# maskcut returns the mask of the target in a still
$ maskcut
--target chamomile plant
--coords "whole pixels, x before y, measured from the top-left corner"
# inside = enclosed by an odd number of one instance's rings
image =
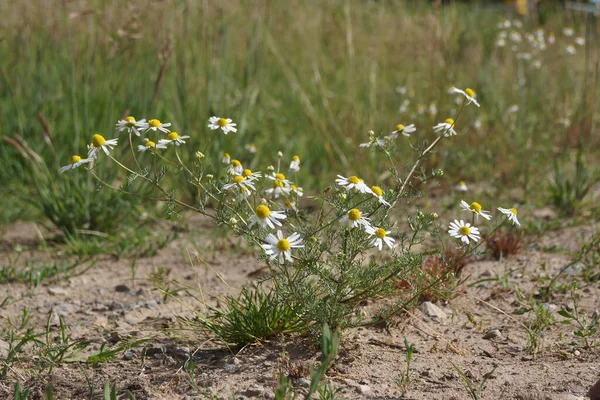
[[[217,157],[204,157],[213,139],[220,135],[237,134],[237,125],[232,118],[210,117],[204,131],[206,148],[187,148],[189,135],[172,132],[170,123],[152,119],[136,119],[132,117],[116,122],[116,138],[106,140],[99,133],[92,138],[87,159],[72,158],[66,173],[83,173],[88,169],[102,184],[138,197],[142,186],[153,191],[151,199],[167,203],[166,211],[172,216],[186,210],[206,215],[218,225],[228,226],[233,234],[243,237],[269,267],[268,284],[259,289],[270,288],[269,299],[288,310],[281,315],[292,315],[296,329],[304,332],[326,324],[337,330],[352,326],[364,320],[365,314],[358,311],[362,302],[376,297],[398,295],[398,281],[408,282],[408,297],[418,297],[420,291],[432,288],[423,288],[410,284],[426,254],[415,251],[414,245],[433,238],[449,241],[466,257],[480,244],[481,232],[477,224],[493,217],[476,202],[462,202],[463,213],[447,226],[435,213],[429,214],[410,209],[405,200],[420,195],[423,186],[443,174],[441,170],[426,171],[420,164],[442,141],[450,143],[460,131],[456,126],[460,112],[426,131],[410,123],[395,125],[393,132],[370,133],[369,141],[360,145],[362,151],[372,151],[382,156],[392,176],[387,181],[366,181],[353,170],[343,171],[324,184],[323,189],[301,203],[303,191],[298,182],[302,177],[301,155],[286,156],[280,151],[270,160],[261,160],[265,168],[259,171],[250,171],[243,155],[223,152]],[[102,162],[124,170],[130,183],[126,188],[103,180],[94,172]],[[186,173],[188,182],[196,187],[199,194],[192,203],[170,189],[169,180],[182,172]],[[413,166],[405,171],[394,156],[400,146],[410,146],[418,152]],[[479,107],[474,90],[455,90],[464,97],[463,107]],[[130,146],[130,163],[118,158],[114,150],[120,146]],[[259,339],[269,334],[269,330],[262,328],[248,334],[227,336]],[[199,315],[205,329],[214,330],[215,320]],[[244,329],[242,325],[231,324],[237,317],[227,314],[227,329]],[[197,155],[192,163],[183,162],[182,151]],[[515,222],[516,211],[509,214],[500,209],[511,221]],[[229,311],[238,315],[246,308],[238,307]],[[311,200],[313,212],[302,205]],[[211,164],[208,159],[221,159],[219,163]]]

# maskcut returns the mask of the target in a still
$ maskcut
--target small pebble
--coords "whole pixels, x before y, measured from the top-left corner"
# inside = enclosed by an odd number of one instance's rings
[[[502,336],[501,332],[497,329],[490,329],[483,337],[483,339],[489,340],[501,338]]]
[[[121,293],[125,293],[130,291],[130,289],[128,286],[123,284],[120,284],[115,287],[115,291]]]

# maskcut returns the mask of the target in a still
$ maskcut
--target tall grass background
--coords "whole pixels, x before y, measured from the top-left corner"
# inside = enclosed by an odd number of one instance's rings
[[[577,36],[584,35],[584,16],[550,5],[523,21],[529,32],[540,26],[555,33],[560,42],[543,56],[539,71],[516,59],[511,50],[494,47],[498,21],[512,14],[487,2],[453,3],[438,8],[425,1],[231,1],[12,0],[1,2],[0,75],[0,135],[12,137],[17,134],[55,170],[68,163],[69,155],[83,153],[92,134],[98,132],[111,139],[115,121],[127,115],[171,122],[178,133],[192,136],[185,149],[189,158],[199,149],[215,164],[224,150],[257,170],[275,161],[275,151],[282,150],[288,160],[296,153],[302,158],[301,185],[310,190],[330,185],[335,174],[357,174],[374,182],[385,178],[382,158],[357,146],[368,139],[368,130],[389,134],[397,123],[418,125],[411,139],[415,143],[434,138],[431,127],[449,117],[457,107],[447,90],[450,85],[474,88],[483,108],[466,108],[457,123],[458,135],[429,160],[429,166],[445,169],[448,186],[460,180],[490,186],[495,197],[509,187],[522,189],[518,201],[540,201],[539,193],[552,171],[551,159],[562,154],[565,158],[581,137],[589,148],[599,145],[597,136],[590,135],[597,96],[598,27],[591,23],[589,57],[580,46],[576,55],[566,55],[560,32],[564,26],[574,26]],[[21,196],[33,196],[36,184],[22,155],[7,142],[0,144],[0,187],[4,222],[26,215]],[[210,141],[215,133],[205,128],[211,115],[231,117],[238,123],[239,132]],[[439,115],[415,113],[418,104],[426,106],[435,101]],[[412,157],[408,143],[400,142],[397,157]],[[572,125],[566,128],[556,122],[569,109]],[[407,113],[398,112],[404,98],[411,98]],[[247,143],[255,143],[258,152],[252,155],[243,148]],[[506,109],[516,104],[520,111],[509,117]],[[407,95],[398,94],[396,87],[407,87]],[[473,125],[476,118],[482,120],[479,130]],[[53,179],[72,179],[57,173]]]

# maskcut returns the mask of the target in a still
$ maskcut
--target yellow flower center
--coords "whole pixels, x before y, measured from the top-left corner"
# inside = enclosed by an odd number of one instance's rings
[[[161,123],[160,120],[156,119],[152,119],[148,121],[149,126],[155,128],[159,127]]]
[[[92,145],[96,148],[98,148],[102,146],[106,141],[104,137],[99,134],[95,134],[92,138]]]
[[[475,98],[475,93],[472,89],[468,88],[467,89],[466,87],[465,92],[468,96],[473,98],[474,96]]]
[[[134,126],[136,122],[135,118],[131,116],[127,116],[125,119],[126,123],[126,126],[131,127],[133,127]]]
[[[480,214],[482,207],[479,203],[475,202],[472,202],[470,206],[470,210],[474,211]]]
[[[381,228],[377,228],[375,231],[375,236],[381,239],[385,238],[386,237],[386,233],[385,229]]]
[[[226,119],[224,118],[219,118],[217,122],[217,125],[221,127],[224,127],[228,125],[226,124],[228,124]]]
[[[154,148],[155,146],[155,142],[148,140],[145,144],[146,147],[150,148]]]
[[[296,155],[295,154],[292,158],[292,161],[295,161],[299,163],[300,162],[300,158]]]
[[[352,221],[356,221],[360,219],[361,218],[361,214],[359,210],[357,209],[351,209],[347,214],[348,218]]]
[[[377,186],[372,186],[371,189],[373,192],[377,197],[381,197],[383,193],[381,188]]]
[[[517,216],[517,209],[515,208],[511,208],[508,210],[512,211],[510,212],[516,216]]]
[[[276,179],[279,180],[284,180],[286,179],[285,175],[281,173],[277,173],[275,176]]]
[[[297,189],[296,185],[290,185],[290,189],[293,191],[297,191]]]
[[[470,228],[466,226],[462,226],[461,228],[460,226],[459,232],[461,235],[466,236],[470,234]]]
[[[179,136],[177,132],[170,132],[167,137],[170,140],[174,140],[178,138]]]
[[[292,201],[288,200],[287,199],[284,203],[285,207],[289,208],[293,208],[294,207],[294,203]]]
[[[267,219],[270,214],[270,209],[265,205],[258,205],[260,206],[256,207],[255,212],[256,216],[260,218],[261,219]]]
[[[348,178],[348,182],[349,182],[356,185],[357,184],[359,183],[360,179],[356,176],[351,176]]]
[[[243,178],[244,177],[248,177],[251,176],[252,172],[250,169],[244,169],[242,173]]]
[[[459,184],[461,186],[465,186],[466,185],[465,181],[460,181]]]
[[[288,240],[284,238],[280,239],[279,239],[276,246],[277,246],[278,250],[282,251],[283,252],[288,251],[290,248],[290,244]]]
[[[229,159],[230,157],[231,156],[227,153],[224,153],[224,158],[225,158]]]
[[[445,120],[445,124],[446,123],[450,125],[454,125],[455,121],[453,120],[455,119],[449,118]]]
[[[273,183],[273,188],[283,188],[284,185],[282,181],[276,180]]]
[[[231,159],[230,165],[231,163],[231,166],[235,168],[237,167],[241,167],[241,162],[238,160],[234,160],[236,159],[232,160]]]
[[[396,125],[395,129],[396,131],[400,131],[404,129],[404,125],[400,124]]]
[[[73,155],[70,159],[70,164],[74,164],[80,161],[81,159],[81,157],[77,155]]]
[[[239,175],[237,175],[232,178],[232,183],[238,184],[246,179],[244,178],[246,177]]]

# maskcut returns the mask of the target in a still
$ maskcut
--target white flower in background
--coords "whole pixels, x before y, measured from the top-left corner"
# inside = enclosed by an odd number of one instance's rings
[[[507,20],[502,21],[497,24],[497,28],[500,29],[506,28],[507,29],[511,27],[511,21],[507,19]]]
[[[291,193],[295,193],[298,197],[302,197],[303,195],[303,188],[301,187],[297,187],[297,186],[292,184],[289,188]]]
[[[521,53],[517,53],[516,58],[522,60],[531,60],[532,58],[532,57],[531,53],[525,52],[519,52]]]
[[[514,27],[519,28],[519,29],[523,27],[523,23],[519,20],[513,20],[512,23]]]
[[[480,234],[479,229],[475,227],[468,223],[466,223],[462,220],[456,220],[450,223],[448,233],[453,237],[459,239],[466,244],[469,244],[469,241],[477,242],[480,238]]]
[[[158,144],[146,138],[145,140],[144,138],[144,144],[138,146],[138,152],[144,152],[150,150],[162,149],[166,149],[166,145],[159,142]]]
[[[536,69],[540,70],[542,66],[542,62],[539,60],[535,60],[532,64],[532,66]]]
[[[254,215],[250,216],[249,221],[249,228],[256,224],[257,224],[263,229],[268,227],[275,230],[275,225],[280,226],[282,225],[280,221],[286,218],[286,216],[283,212],[279,211],[274,211],[270,210],[268,206],[262,204],[256,207]]]
[[[504,208],[498,207],[498,210],[503,214],[509,218],[507,219],[513,223],[513,225],[516,225],[520,226],[520,224],[517,218],[517,209],[515,208],[506,209]]]
[[[547,39],[547,43],[550,44],[554,44],[556,40],[554,33],[550,32],[548,35]]]
[[[161,123],[161,121],[157,119],[150,119],[147,124],[145,131],[147,132],[151,130],[154,131],[160,131],[164,133],[168,133],[171,131],[167,128],[171,126],[171,123]]]
[[[221,129],[225,135],[231,132],[237,132],[237,128],[235,128],[236,124],[229,118],[223,118],[214,116],[209,118],[209,123],[208,127],[213,130]]]
[[[291,255],[291,249],[296,248],[303,248],[301,236],[297,233],[294,233],[285,239],[281,230],[277,230],[276,236],[270,233],[265,239],[266,244],[260,246],[265,250],[265,254],[269,256],[269,260],[272,261],[278,259],[279,263],[283,265],[286,260],[289,262],[293,262]]]
[[[299,156],[295,155],[292,158],[292,160],[289,167],[289,170],[294,170],[292,171],[298,172],[300,168],[300,160]]]
[[[405,99],[402,103],[400,107],[399,108],[399,113],[405,113],[408,109],[409,104],[410,106],[410,101],[407,99]]]
[[[367,147],[376,146],[383,147],[387,144],[386,141],[380,138],[375,137],[374,134],[370,134],[368,142],[359,144],[359,147]]]
[[[466,192],[467,190],[468,189],[466,184],[465,181],[461,181],[454,187],[455,191],[462,192]]]
[[[453,88],[450,88],[450,93],[453,94],[459,94],[463,96],[468,100],[466,104],[468,104],[467,105],[472,103],[476,105],[478,107],[480,107],[480,105],[476,100],[475,98],[476,94],[472,89],[468,88],[464,90],[464,91],[455,87],[451,87]]]
[[[176,132],[170,132],[167,137],[167,139],[160,139],[158,143],[160,144],[158,145],[168,145],[170,144],[178,146],[185,143],[185,139],[191,138],[189,137],[191,136],[183,135],[185,136],[181,136]]]
[[[395,246],[395,240],[388,236],[391,232],[384,229],[380,227],[376,228],[370,226],[365,228],[366,232],[371,236],[374,236],[374,239],[370,242],[371,246],[376,247],[381,251],[384,243],[392,250]]]
[[[507,108],[506,112],[509,113],[517,113],[519,110],[519,106],[515,104]]]
[[[495,42],[495,46],[498,47],[505,47],[506,43],[505,39],[501,38],[498,38]]]
[[[429,106],[429,112],[431,116],[435,117],[437,115],[438,111],[436,104],[433,101]]]
[[[88,163],[92,161],[93,160],[89,158],[83,159],[77,155],[72,155],[70,159],[70,163],[67,165],[60,168],[60,172],[62,173],[68,170],[76,168],[86,163]]]
[[[97,158],[97,153],[101,150],[107,155],[109,155],[111,150],[117,145],[118,139],[114,139],[106,140],[102,135],[98,134],[94,134],[92,138],[92,143],[88,145],[88,154],[87,158]]]
[[[482,126],[482,122],[479,118],[474,121],[473,125],[475,129],[480,130]]]
[[[371,189],[364,183],[364,181],[356,176],[351,176],[347,178],[337,174],[336,184],[340,186],[345,187],[347,191],[354,189],[361,193],[372,193]]]
[[[407,126],[401,125],[403,124],[398,124],[397,126],[396,124],[394,131],[389,135],[385,137],[389,140],[393,140],[397,138],[399,133],[407,137],[410,137],[410,133],[415,132],[416,130],[415,125],[411,124]]]
[[[574,40],[576,44],[580,46],[584,46],[585,44],[585,39],[582,37],[576,37],[578,38],[574,38],[576,39]]]
[[[395,88],[396,93],[403,95],[406,94],[407,90],[407,88],[402,86],[399,86]]]
[[[362,216],[361,212],[357,208],[353,208],[346,213],[340,220],[339,222],[346,225],[349,228],[363,227],[365,229],[371,226],[367,218]]]
[[[522,41],[522,37],[520,33],[516,31],[511,31],[508,37],[511,41],[515,43],[519,43]]]
[[[148,125],[145,119],[139,120],[141,121],[136,121],[134,117],[128,116],[123,120],[119,120],[116,125],[116,130],[120,132],[125,130],[129,133],[133,133],[140,137],[140,132],[147,129]]]
[[[476,217],[476,221],[480,215],[481,216],[486,220],[490,220],[492,216],[491,216],[490,212],[482,210],[482,206],[477,202],[473,202],[469,205],[468,203],[463,200],[462,199],[460,205],[463,211],[469,211],[474,213]]]
[[[452,136],[457,134],[455,130],[454,129],[453,130],[455,121],[451,118],[447,118],[443,123],[439,123],[435,126],[433,128],[436,133],[442,134],[446,137]]]
[[[565,36],[570,37],[574,35],[574,29],[571,27],[567,27],[563,28],[563,31],[562,31]]]
[[[241,175],[244,170],[244,169],[240,161],[233,158],[230,162],[230,166],[228,170],[229,173],[233,175]]]
[[[253,181],[241,175],[233,175],[231,179],[230,183],[224,185],[223,188],[225,190],[236,190],[240,191],[242,187],[248,189],[255,191],[256,189],[253,183]]]
[[[371,189],[373,195],[377,198],[378,198],[379,203],[385,205],[389,207],[390,205],[390,203],[386,201],[383,197],[383,193],[382,189],[378,186],[372,186]]]
[[[576,50],[574,46],[572,45],[567,45],[565,49],[568,54],[574,55],[576,54]]]
[[[243,147],[250,153],[255,153],[257,152],[257,148],[256,148],[255,144],[251,143],[252,144],[247,144]]]
[[[223,158],[222,156],[221,162],[224,164],[230,164],[231,160],[230,155],[228,153],[224,153]]]

